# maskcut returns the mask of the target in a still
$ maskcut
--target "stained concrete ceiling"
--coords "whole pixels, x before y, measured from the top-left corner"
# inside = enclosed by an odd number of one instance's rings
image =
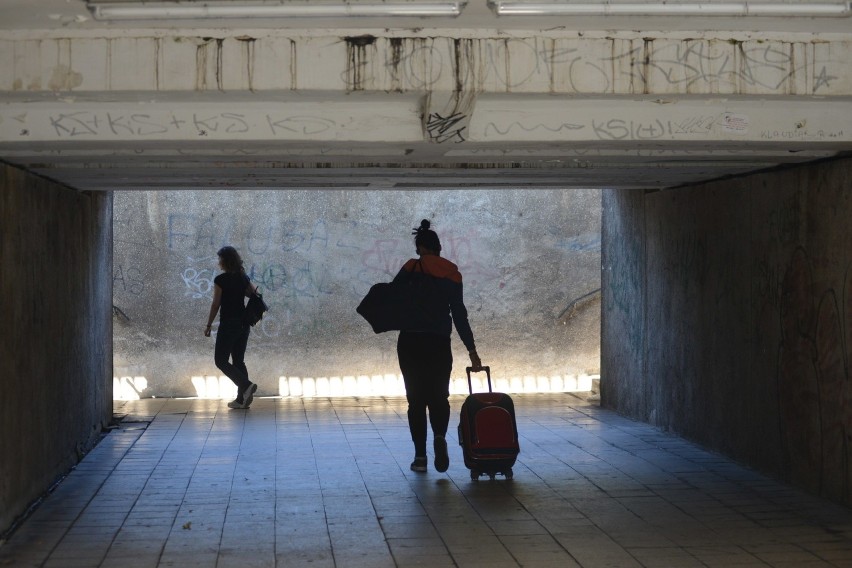
[[[227,188],[248,187],[281,188],[402,189],[489,187],[608,187],[669,188],[799,162],[826,158],[852,151],[852,125],[847,124],[852,97],[831,97],[834,108],[821,111],[821,99],[790,97],[765,109],[764,131],[772,116],[788,117],[799,125],[807,123],[796,114],[808,115],[812,135],[777,135],[686,141],[644,139],[640,136],[568,137],[525,137],[522,131],[507,139],[488,138],[488,127],[500,128],[495,120],[478,126],[481,136],[458,144],[434,144],[429,139],[400,141],[389,135],[383,138],[381,120],[372,122],[373,134],[361,140],[188,139],[156,140],[36,141],[25,143],[0,136],[0,159],[79,189]],[[247,20],[205,21],[153,22],[102,22],[93,20],[84,0],[1,0],[0,5],[0,45],[20,37],[84,37],[88,34],[152,28],[190,30],[199,35],[223,29],[246,29],[348,30],[352,35],[381,28],[406,29],[418,34],[425,25],[443,30],[488,30],[499,37],[503,29],[548,31],[571,29],[582,38],[584,30],[597,30],[598,38],[651,30],[677,38],[692,30],[726,29],[740,39],[789,36],[801,39],[811,34],[848,41],[852,36],[850,18],[546,18],[497,18],[483,0],[471,0],[459,18],[434,19],[408,18],[375,20],[370,18]],[[76,105],[146,104],[150,114],[193,103],[193,94],[176,97],[162,92],[137,102],[120,93],[36,93],[0,91],[0,102],[12,117],[18,109],[38,104],[55,105],[72,97]],[[623,108],[666,105],[683,108],[684,100],[650,97],[560,98],[558,104],[587,104],[592,110],[613,101]],[[526,104],[544,127],[550,115],[557,130],[570,126],[548,110],[553,98],[519,96],[505,104]],[[204,103],[240,106],[245,100],[224,92],[199,97]],[[736,97],[716,97],[687,103],[709,105],[718,118]],[[504,104],[497,96],[482,96],[477,109]],[[753,97],[745,102],[759,115],[762,102]],[[434,126],[452,133],[451,122]],[[616,125],[616,130],[634,128],[626,123]],[[653,112],[664,115],[669,109]]]

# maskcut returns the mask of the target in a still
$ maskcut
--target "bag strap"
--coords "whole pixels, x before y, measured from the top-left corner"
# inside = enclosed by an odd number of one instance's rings
[[[252,285],[251,279],[249,278],[247,274],[243,273],[243,275],[245,278],[247,287],[250,287],[250,296],[252,296],[259,295],[255,288]]]

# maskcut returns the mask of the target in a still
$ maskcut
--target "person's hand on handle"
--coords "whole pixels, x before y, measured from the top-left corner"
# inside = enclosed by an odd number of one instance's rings
[[[471,364],[472,369],[474,372],[482,370],[482,364],[480,358],[475,350],[471,350],[469,353]]]

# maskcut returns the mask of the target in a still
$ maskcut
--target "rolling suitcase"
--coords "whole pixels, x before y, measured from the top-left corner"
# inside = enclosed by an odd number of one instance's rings
[[[462,405],[458,430],[458,439],[462,447],[465,466],[471,470],[471,479],[478,480],[481,475],[489,475],[492,480],[498,474],[503,474],[508,480],[513,478],[513,466],[519,451],[517,428],[513,401],[508,394],[492,392],[489,366],[483,366],[488,380],[489,393],[473,393],[471,377],[472,367],[466,368],[470,394]]]

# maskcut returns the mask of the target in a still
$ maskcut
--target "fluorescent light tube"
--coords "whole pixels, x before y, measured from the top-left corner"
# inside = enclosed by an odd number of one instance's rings
[[[852,15],[852,3],[848,2],[842,3],[810,3],[792,4],[770,3],[758,3],[747,3],[748,15],[766,16],[800,16],[823,17],[847,17]]]
[[[700,2],[668,3],[631,3],[527,2],[511,0],[489,0],[489,5],[498,16],[677,16],[692,16],[696,15],[717,16],[771,16],[782,17],[786,16],[809,17],[847,17],[852,15],[852,2],[800,3],[764,2],[730,2],[722,3]]]
[[[90,3],[90,8],[95,18],[101,20],[179,19],[243,18],[329,17],[368,16],[378,17],[397,16],[422,17],[457,17],[467,3],[463,1],[416,3],[379,3],[371,4],[353,3],[327,4],[217,4],[196,5],[169,3]]]

